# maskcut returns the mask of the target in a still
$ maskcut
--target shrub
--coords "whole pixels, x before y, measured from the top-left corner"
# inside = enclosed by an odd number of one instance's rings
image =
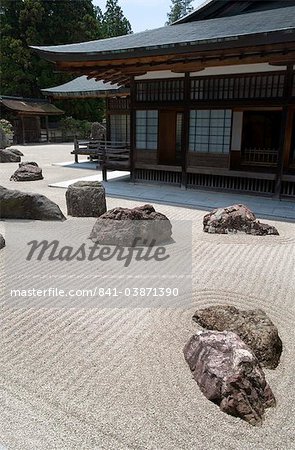
[[[69,136],[73,136],[79,138],[85,139],[89,139],[91,132],[91,123],[85,120],[78,120],[71,117],[66,117],[61,120],[61,126],[62,132],[65,137]]]
[[[13,139],[13,126],[8,120],[2,119],[0,121],[0,148],[5,148],[12,144],[11,143]]]

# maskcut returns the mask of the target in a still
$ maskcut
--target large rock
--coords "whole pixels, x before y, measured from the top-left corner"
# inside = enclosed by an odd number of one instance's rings
[[[93,122],[91,128],[91,138],[94,140],[105,140],[106,130],[105,126],[100,123],[96,122]]]
[[[93,242],[102,244],[111,245],[127,246],[140,245],[148,246],[167,242],[171,240],[172,232],[172,226],[168,218],[164,215],[156,211],[152,205],[145,205],[131,209],[118,207],[111,210],[100,217],[96,222],[92,230],[90,237]]]
[[[24,155],[20,150],[13,148],[9,148],[11,147],[7,148],[7,150],[8,150],[16,155],[20,156],[24,156]]]
[[[98,217],[106,212],[106,204],[105,191],[104,187],[101,183],[94,181],[79,181],[69,186],[66,192],[66,198],[68,214],[69,215],[77,217]]]
[[[37,163],[33,161],[23,161],[25,162],[21,162],[19,165],[19,167],[21,167],[27,165],[31,165],[37,167],[39,167]]]
[[[6,148],[7,149],[0,149],[0,163],[19,162],[21,161],[21,157],[10,150]]]
[[[275,406],[276,402],[273,394],[266,380],[262,369],[257,359],[251,350],[235,333],[227,332],[206,331],[198,333],[191,338],[184,349],[184,355],[192,373],[202,392],[208,399],[218,405],[222,411],[234,416],[239,417],[253,425],[259,425],[263,422],[265,408]]]
[[[207,329],[219,331],[231,331],[237,334],[252,350],[263,367],[272,369],[276,368],[279,363],[282,350],[282,342],[278,334],[278,330],[268,316],[260,309],[250,310],[244,311],[228,305],[217,305],[195,311],[193,318],[198,324]]]
[[[32,193],[28,193],[15,190],[10,190],[0,186],[0,218],[9,219],[21,219],[44,220],[51,220],[62,221],[66,219],[57,204],[56,204],[43,195]]]
[[[23,163],[20,163],[18,168],[10,178],[11,181],[32,181],[41,180],[43,179],[42,170],[38,165],[37,163],[33,162],[27,162]]]
[[[203,231],[210,233],[215,233],[224,234],[242,232],[249,234],[262,236],[263,235],[280,235],[275,227],[265,224],[259,222],[253,212],[248,208],[242,204],[238,204],[223,208],[214,209],[213,211],[205,215],[203,221]]]
[[[4,248],[6,244],[5,245],[5,240],[3,236],[0,234],[0,249]]]

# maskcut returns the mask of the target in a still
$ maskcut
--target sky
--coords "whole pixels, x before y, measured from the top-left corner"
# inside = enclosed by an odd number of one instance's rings
[[[164,26],[167,20],[167,14],[170,10],[171,0],[119,0],[118,4],[120,5],[126,18],[128,19],[131,24],[133,32],[137,32]],[[106,0],[93,0],[93,3],[98,6],[104,11]],[[198,6],[199,4],[204,3],[204,0],[195,0],[191,3],[194,8]]]

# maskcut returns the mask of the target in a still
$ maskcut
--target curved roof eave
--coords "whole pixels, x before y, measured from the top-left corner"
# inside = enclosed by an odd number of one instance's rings
[[[94,60],[124,59],[133,57],[172,53],[183,53],[187,50],[196,49],[200,50],[215,49],[222,45],[229,47],[240,41],[246,45],[246,41],[259,36],[258,43],[263,43],[269,34],[286,34],[295,30],[295,6],[278,9],[233,16],[174,25],[119,37],[88,42],[47,47],[31,47],[42,57],[52,62]],[[286,39],[294,41],[289,35]]]

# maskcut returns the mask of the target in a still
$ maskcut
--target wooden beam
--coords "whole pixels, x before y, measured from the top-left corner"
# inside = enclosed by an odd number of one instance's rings
[[[72,62],[58,62],[57,65],[61,70],[74,70],[78,68],[88,72],[92,70],[100,70],[103,68],[106,70],[116,67],[140,67],[140,65],[157,65],[166,63],[173,64],[196,61],[203,62],[208,61],[213,59],[217,65],[221,65],[226,64],[227,59],[237,58],[236,64],[243,60],[248,60],[250,58],[267,59],[271,56],[273,62],[279,62],[289,60],[294,61],[294,54],[295,52],[294,43],[284,44],[255,46],[243,48],[235,48],[219,50],[203,51],[191,51],[186,53],[148,56],[124,59],[116,59],[104,61],[86,61],[80,62],[76,61]]]
[[[190,112],[190,74],[186,72],[184,82],[184,107],[183,116],[182,145],[183,145],[182,152],[182,187],[187,188],[187,168],[188,162],[189,140],[189,134]]]
[[[131,177],[131,181],[134,182],[135,180],[135,167],[136,153],[135,155],[136,149],[136,110],[134,105],[136,98],[136,90],[134,77],[131,77],[130,82],[130,157]]]
[[[111,85],[115,85],[115,84],[128,82],[130,81],[130,77],[123,76],[119,76],[121,77],[118,77],[114,79],[110,82]]]
[[[293,82],[293,77],[294,73],[293,68],[293,64],[287,65],[287,70],[285,74],[284,86],[283,93],[283,107],[281,125],[280,145],[279,146],[278,160],[276,177],[275,186],[275,192],[274,196],[277,198],[280,198],[281,192],[282,179],[284,172],[284,166],[285,154],[290,152],[289,146],[291,146],[290,129],[289,130],[290,111],[289,102],[292,96]]]
[[[112,66],[112,69],[105,70],[96,69],[91,76],[96,78],[96,80],[103,79],[107,79],[110,73],[123,74],[134,76],[142,75],[149,72],[164,70],[170,70],[175,73],[199,72],[207,67],[213,67],[243,64],[264,63],[271,63],[270,55],[259,53],[260,54],[247,56],[245,55],[229,55],[226,57],[219,56],[218,58],[211,56],[195,58],[186,62],[175,62],[171,61],[163,63],[159,63],[155,62],[151,63],[137,63],[133,65]],[[272,57],[272,62],[279,63],[281,58],[285,62],[285,55],[276,55]],[[292,54],[295,61],[295,51]]]

